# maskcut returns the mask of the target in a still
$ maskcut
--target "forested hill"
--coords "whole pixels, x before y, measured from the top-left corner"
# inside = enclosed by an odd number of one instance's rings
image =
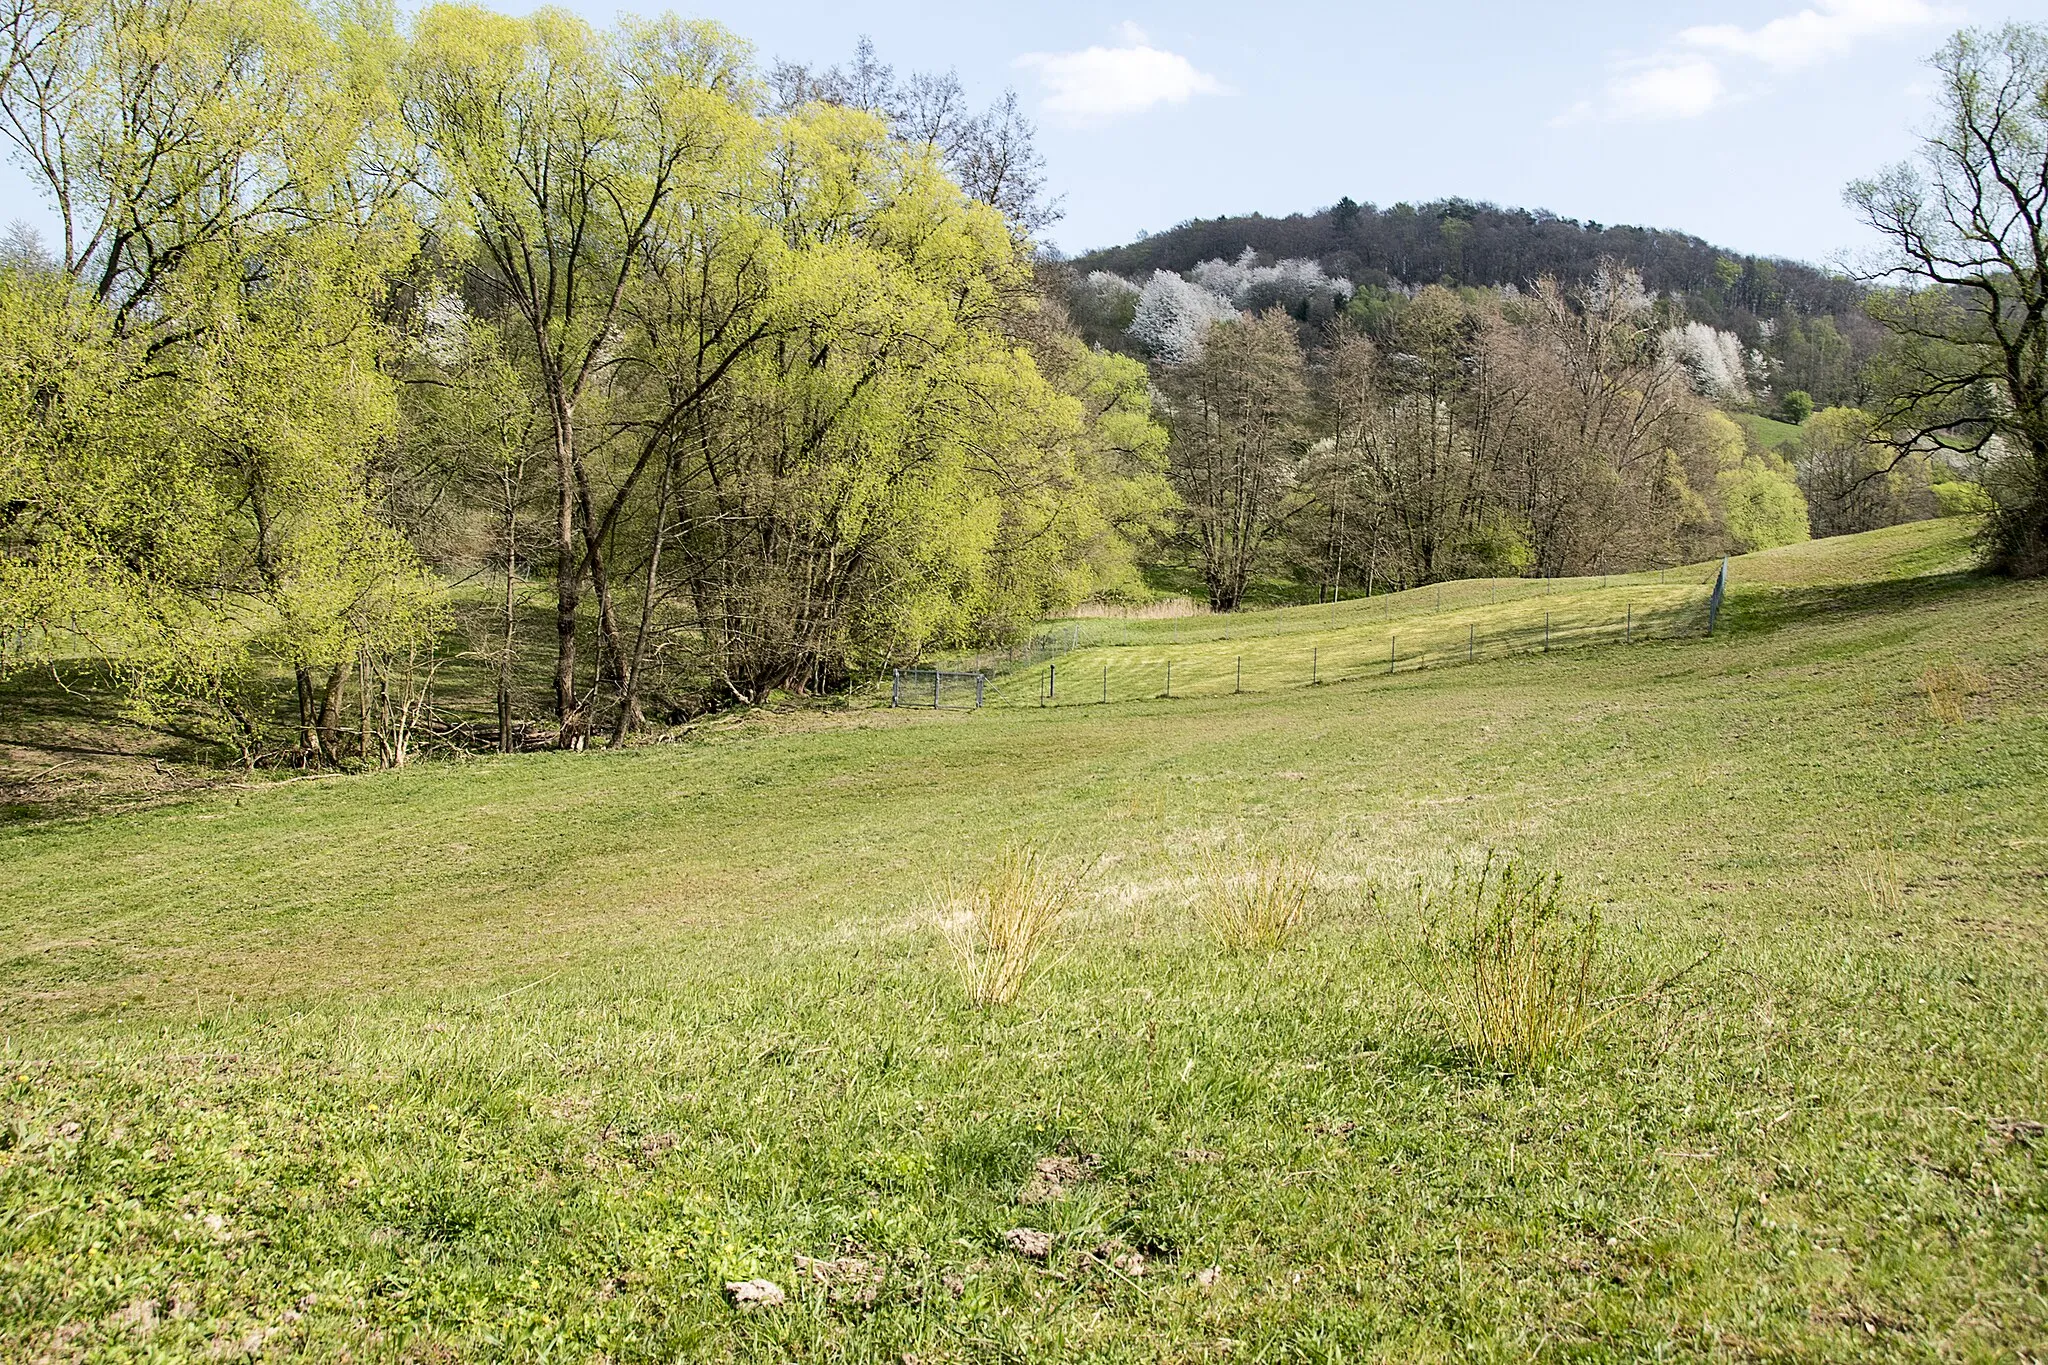
[[[1415,206],[1401,203],[1384,210],[1346,200],[1325,211],[1281,217],[1254,215],[1194,220],[1123,246],[1092,252],[1071,263],[1083,273],[1099,269],[1137,280],[1161,269],[1183,274],[1205,260],[1237,258],[1247,247],[1268,258],[1307,258],[1361,286],[1397,287],[1439,283],[1474,286],[1525,285],[1544,274],[1575,282],[1589,277],[1601,258],[1617,258],[1641,271],[1646,284],[1656,293],[1682,296],[1692,318],[1758,340],[1759,324],[1785,318],[1831,317],[1846,336],[1866,331],[1857,283],[1809,265],[1730,252],[1679,232],[1602,224],[1457,199]]]

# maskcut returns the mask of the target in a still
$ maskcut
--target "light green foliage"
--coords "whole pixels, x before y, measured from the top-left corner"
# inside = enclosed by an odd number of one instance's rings
[[[1795,543],[1810,538],[1806,501],[1788,464],[1769,454],[1761,456],[1745,456],[1735,469],[1724,469],[1717,477],[1717,489],[1722,505],[1723,524],[1735,549],[1742,554]]]
[[[1931,491],[1937,501],[1941,517],[1970,517],[1992,512],[1994,506],[1993,500],[1980,484],[1961,481],[1942,481],[1931,484]]]
[[[1804,423],[1813,413],[1815,406],[1811,395],[1802,390],[1794,389],[1784,394],[1780,403],[1780,414],[1786,423],[1796,426]]]
[[[1076,474],[1079,481],[1068,512],[1058,523],[1075,562],[1086,572],[1072,577],[1065,600],[1047,600],[1043,605],[1052,609],[1083,600],[1142,600],[1147,594],[1133,552],[1156,545],[1170,530],[1178,500],[1167,478],[1168,433],[1152,406],[1150,375],[1140,361],[1086,347],[1076,339],[1065,339],[1055,362],[1047,367],[1049,380],[1081,401],[1083,428],[1076,441]]]
[[[1789,449],[1802,491],[1806,494],[1813,534],[1825,536],[1866,531],[1934,515],[1938,507],[1928,489],[1929,470],[1923,457],[1903,453],[1879,440],[1872,415],[1857,409],[1829,408],[1814,415],[1802,429],[1799,443]]]
[[[1517,577],[1533,565],[1535,558],[1530,541],[1530,529],[1525,519],[1504,508],[1493,508],[1484,513],[1472,527],[1461,534],[1454,551],[1456,569],[1459,577]]]
[[[383,30],[353,22],[330,28],[294,4],[173,0],[136,6],[29,9],[16,17],[35,38],[1,87],[17,139],[59,203],[64,238],[58,263],[0,271],[0,369],[6,440],[0,497],[15,507],[0,540],[0,610],[25,629],[4,665],[90,652],[108,660],[144,711],[184,712],[249,752],[261,741],[262,717],[247,692],[266,667],[298,672],[302,725],[311,731],[310,669],[333,673],[367,654],[411,649],[437,629],[436,593],[405,543],[379,520],[372,467],[395,414],[376,315],[382,276],[412,249],[394,186],[365,182],[359,157],[378,136],[389,109],[371,82]]]
[[[424,767],[352,780],[229,788],[171,807],[0,832],[1,935],[0,1357],[200,1359],[266,1333],[264,1353],[320,1360],[846,1360],[1151,1362],[1216,1356],[1219,1336],[1310,1359],[1525,1358],[1548,1339],[1590,1359],[1997,1360],[2048,1334],[2033,1248],[2048,1239],[2039,1108],[2048,1080],[2041,773],[2048,770],[2048,598],[2041,585],[1967,576],[1968,528],[1934,522],[1774,550],[1742,560],[1717,640],[1565,654],[1272,695],[972,716],[756,719],[679,744]],[[1234,822],[1355,829],[1329,870],[1391,886],[1501,846],[1600,905],[1602,992],[1693,974],[1623,1013],[1541,1078],[1492,1075],[1433,1014],[1426,928],[1403,897],[1363,923],[1334,913],[1269,958],[1228,955],[1191,927],[1169,848]],[[1011,1009],[974,1009],[923,914],[937,868],[979,865],[995,843],[1105,859],[1073,949]],[[1937,732],[1915,681],[1933,664],[1981,672],[1986,693]],[[872,1302],[796,1279],[793,1258],[858,1256],[888,1272]],[[1035,1162],[1058,1153],[1101,1158],[1063,1200],[1019,1206]],[[1877,830],[1888,831],[1901,912],[1881,914],[1858,893]],[[736,1314],[719,1286],[761,1274],[791,1291],[784,1310]],[[1001,1234],[1022,1224],[1054,1234],[1050,1266],[1009,1253]],[[1113,1239],[1146,1248],[1146,1274],[1116,1274],[1091,1253]]]

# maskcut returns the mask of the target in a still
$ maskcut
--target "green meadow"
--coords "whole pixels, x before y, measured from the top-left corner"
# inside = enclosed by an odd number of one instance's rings
[[[14,823],[0,838],[0,1355],[10,1360],[691,1361],[2030,1360],[2048,1349],[2048,585],[1975,576],[1960,524],[1940,521],[1738,558],[1716,635],[1695,628],[1709,572],[1574,584],[1479,585],[1231,619],[1100,624],[1069,662],[1082,690],[1114,668],[1111,701],[959,711],[761,710],[621,752],[462,759],[367,775],[221,786],[153,809]],[[1470,1048],[1443,986],[1433,887],[1492,851],[1559,874],[1571,903],[1598,914],[1597,1023],[1554,1066],[1503,1070]],[[1021,846],[1083,875],[1058,944],[1014,1004],[975,1008],[936,918],[943,888]],[[1326,891],[1308,924],[1274,951],[1228,951],[1205,931],[1190,848],[1231,834],[1315,858]],[[1583,634],[1446,659],[1490,624],[1502,640],[1548,608]],[[1166,653],[1193,661],[1168,701],[1142,678]],[[1384,671],[1387,636],[1411,633],[1432,664]],[[785,1302],[746,1310],[724,1286],[769,1279]],[[1633,610],[1654,626],[1629,645],[1592,631]],[[1302,685],[1309,649],[1334,653],[1320,685]],[[1245,696],[1219,676],[1242,653]]]

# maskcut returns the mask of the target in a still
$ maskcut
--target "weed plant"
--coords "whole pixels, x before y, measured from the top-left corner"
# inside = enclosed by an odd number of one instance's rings
[[[1442,886],[1418,891],[1447,1001],[1474,1056],[1488,1066],[1515,1072],[1542,1072],[1575,1051],[1600,1018],[1593,995],[1601,929],[1597,911],[1569,897],[1559,874],[1536,872],[1514,858],[1491,854],[1475,869],[1461,865]]]

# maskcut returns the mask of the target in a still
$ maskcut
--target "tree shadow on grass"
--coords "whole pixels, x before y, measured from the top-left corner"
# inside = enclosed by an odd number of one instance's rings
[[[2013,581],[1975,570],[1942,573],[1871,583],[1852,583],[1787,587],[1732,587],[1720,617],[1717,635],[1733,638],[1768,634],[1816,620],[1863,615],[1882,615],[1954,599],[1977,598],[2012,588]]]

